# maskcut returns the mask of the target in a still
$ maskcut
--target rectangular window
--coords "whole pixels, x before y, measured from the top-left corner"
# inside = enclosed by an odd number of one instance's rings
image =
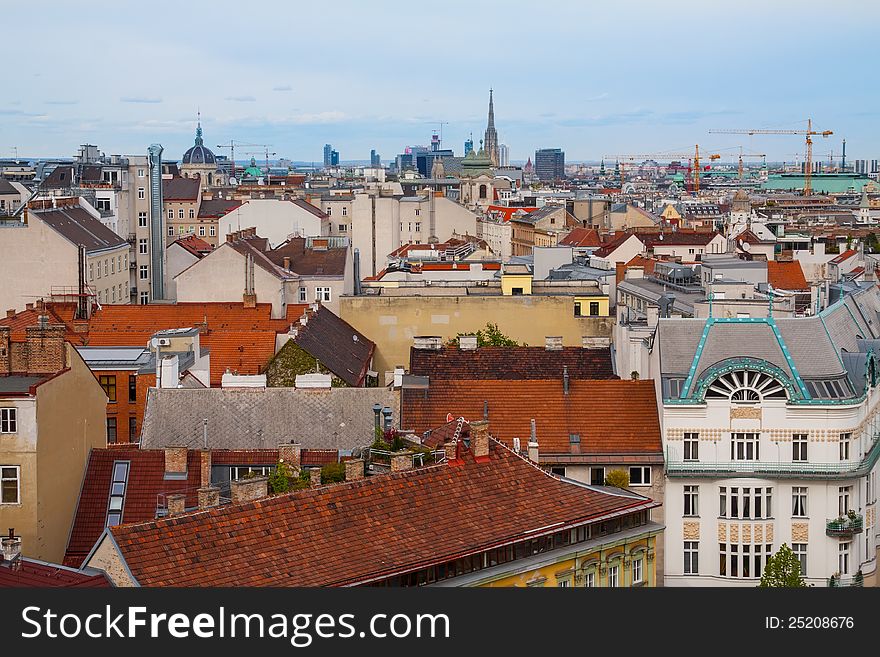
[[[139,252],[142,256],[148,254],[148,239],[139,239]]]
[[[342,209],[342,216],[347,216],[348,212],[347,211],[347,206],[343,206]]]
[[[329,218],[330,215],[331,217],[332,215],[332,206],[327,206],[325,212]]]
[[[116,394],[116,375],[99,375],[99,382],[110,402],[116,402],[117,399]]]
[[[106,422],[107,428],[107,443],[112,444],[117,442],[117,417],[108,417]]]
[[[138,178],[142,178],[145,177],[145,169],[141,168],[138,168],[137,171],[137,176]]]
[[[574,316],[578,317],[582,316],[582,307],[580,302],[575,302],[574,305]]]
[[[699,433],[684,433],[684,460],[689,461],[697,461],[699,457],[698,455],[699,451],[698,447],[699,445]]]
[[[167,212],[169,221],[174,219],[174,213],[173,209],[169,208]]]
[[[792,487],[792,517],[807,517],[807,487]]]
[[[213,237],[214,236],[216,236],[216,226],[212,225],[211,225],[209,229],[209,235]]]
[[[316,287],[316,300],[323,302],[331,302],[331,287]]]
[[[849,573],[849,565],[850,543],[839,543],[839,568],[838,568],[840,575],[845,575]]]
[[[650,466],[631,466],[629,469],[630,485],[635,486],[651,486],[651,470]]]
[[[846,487],[839,487],[839,516],[845,516],[851,508],[850,505],[851,485]]]
[[[17,433],[17,408],[6,407],[8,408],[0,408],[0,433]]]
[[[174,227],[170,225],[169,225],[167,229],[169,238],[174,236]]]
[[[204,225],[200,225],[199,227],[199,231],[198,233],[200,237],[202,237],[206,235],[206,230]]]
[[[619,586],[619,566],[615,565],[608,567],[608,588],[614,588]]]
[[[130,415],[129,420],[129,442],[134,443],[138,442],[137,437],[137,422],[136,417]]]
[[[149,272],[148,265],[141,265],[139,270],[139,274],[140,280],[147,280],[149,276]]]
[[[727,517],[727,487],[719,487],[719,517]]]
[[[94,263],[89,263],[89,277],[90,281],[95,279],[94,278]]]
[[[110,262],[110,274],[115,274],[116,267],[115,266],[115,262],[111,257]]]
[[[305,287],[300,287],[299,290],[299,302],[302,303],[307,303],[307,288]]]
[[[841,461],[849,460],[850,456],[850,446],[852,434],[850,433],[841,433],[839,437],[839,457]]]
[[[562,588],[572,587],[571,586],[571,580],[569,579],[561,579],[557,581],[557,587]]]
[[[684,574],[699,574],[698,562],[699,544],[697,541],[684,541]]]
[[[189,219],[194,219],[195,217],[195,213],[193,208],[190,208],[188,212],[188,215]]]
[[[794,434],[792,438],[792,460],[796,462],[807,462],[807,450],[808,438],[807,434]]]
[[[421,224],[420,222],[416,222],[415,225],[415,232],[420,232],[421,230]]]
[[[585,587],[591,588],[595,587],[595,572],[588,572],[585,576]]]
[[[185,215],[184,209],[183,208],[179,208],[178,213],[178,218],[180,219],[184,219]]]
[[[268,476],[272,470],[271,466],[235,466],[230,468],[230,480],[233,481],[247,477],[251,475],[256,476]]]
[[[139,187],[137,193],[137,198],[141,200],[145,199],[145,188],[141,187]]]
[[[0,504],[20,504],[20,466],[8,466],[4,465],[0,467]]]
[[[722,542],[719,546],[719,575],[727,577],[727,544]]]
[[[135,403],[137,399],[137,375],[129,375],[129,403]]]
[[[699,514],[698,506],[699,498],[699,486],[695,485],[684,485],[684,516],[698,516]]]
[[[140,304],[143,305],[147,305],[149,302],[149,293],[147,292],[141,292],[140,295]]]
[[[799,560],[801,565],[801,576],[807,576],[807,543],[792,543],[792,550]]]
[[[642,558],[638,558],[632,560],[632,580],[633,584],[638,584],[643,582],[643,562]]]
[[[604,485],[605,481],[605,471],[604,467],[591,467],[591,484],[594,485],[600,486]]]
[[[731,460],[758,460],[759,456],[759,433],[743,433],[737,432],[732,434],[731,447]]]
[[[589,316],[599,316],[599,302],[589,302]]]
[[[339,224],[338,227],[339,232],[347,232],[347,224]]]
[[[117,525],[121,523],[130,464],[128,461],[114,461],[110,491],[108,502],[106,525],[109,527]]]

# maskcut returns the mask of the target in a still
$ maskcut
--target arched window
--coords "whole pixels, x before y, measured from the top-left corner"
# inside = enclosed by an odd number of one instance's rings
[[[212,173],[208,173],[208,186],[213,185],[213,175]]]
[[[784,387],[777,379],[763,372],[741,370],[726,373],[718,377],[709,387],[706,392],[706,398],[721,399],[728,399],[734,403],[758,403],[765,399],[785,399],[787,395]]]
[[[479,198],[484,200],[487,196],[487,187],[484,183],[479,186]]]

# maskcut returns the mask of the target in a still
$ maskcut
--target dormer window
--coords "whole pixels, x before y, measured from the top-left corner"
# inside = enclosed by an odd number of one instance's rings
[[[709,387],[706,393],[706,398],[722,399],[727,397],[732,403],[747,404],[754,404],[759,403],[764,399],[786,399],[787,395],[783,385],[773,377],[766,373],[746,370],[740,370],[726,373],[718,377]]]

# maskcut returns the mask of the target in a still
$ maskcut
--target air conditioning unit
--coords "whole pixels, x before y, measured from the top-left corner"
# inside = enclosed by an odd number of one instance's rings
[[[157,346],[170,346],[171,344],[171,339],[169,338],[158,338],[157,341]]]

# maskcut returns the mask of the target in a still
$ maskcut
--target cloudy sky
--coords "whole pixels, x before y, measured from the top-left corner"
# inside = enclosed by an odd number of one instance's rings
[[[155,0],[145,3],[44,1],[36,12],[29,2],[7,3],[2,22],[15,28],[0,75],[0,155],[71,156],[79,143],[92,142],[108,153],[143,153],[150,142],[162,143],[168,159],[178,158],[192,142],[197,110],[201,110],[206,143],[267,143],[279,157],[321,161],[323,143],[332,143],[344,160],[367,159],[372,147],[387,161],[407,145],[425,144],[442,120],[444,144],[460,154],[469,133],[478,141],[484,132],[488,89],[495,88],[496,127],[513,160],[524,160],[540,147],[564,147],[568,160],[692,150],[696,142],[705,150],[736,152],[738,146],[781,160],[794,160],[804,149],[802,137],[709,135],[709,128],[803,128],[808,115],[818,128],[834,130],[834,137],[816,142],[818,157],[839,156],[842,137],[847,139],[848,158],[880,158],[880,96],[874,74],[880,3],[839,0],[833,3],[802,0],[715,2],[680,0],[631,2],[450,0],[429,3],[384,1],[274,2]]]

